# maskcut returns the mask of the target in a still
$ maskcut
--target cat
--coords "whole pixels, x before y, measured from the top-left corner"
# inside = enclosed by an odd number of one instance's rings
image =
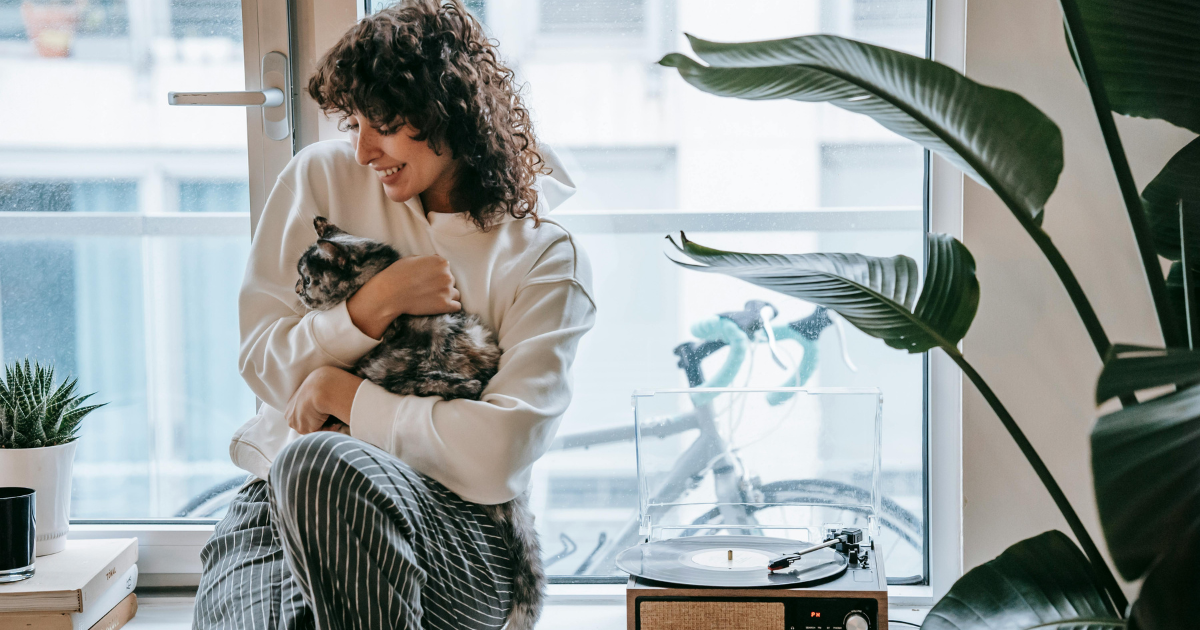
[[[475,316],[461,312],[426,316],[402,315],[394,320],[384,332],[378,345],[356,363],[353,373],[399,395],[436,396],[448,400],[461,398],[477,400],[498,367],[501,352],[494,333]],[[298,263],[299,278],[295,289],[302,303],[311,310],[327,310],[347,300],[371,278],[402,257],[395,249],[384,243],[348,234],[323,217],[316,217],[313,222],[319,239],[303,253]]]
[[[438,396],[444,399],[478,399],[498,367],[501,352],[495,334],[474,315],[459,313],[425,316],[401,315],[388,326],[376,347],[356,363],[352,372],[398,395]],[[369,279],[402,257],[393,247],[377,241],[348,234],[322,216],[312,221],[319,239],[303,253],[296,266],[300,277],[294,288],[302,303],[311,310],[328,310],[350,298]],[[539,543],[525,494],[504,504],[483,506],[499,528],[514,562],[511,599],[507,630],[532,630],[542,610],[545,580]]]

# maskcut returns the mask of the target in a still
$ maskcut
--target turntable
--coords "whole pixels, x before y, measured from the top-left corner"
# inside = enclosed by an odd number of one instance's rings
[[[621,552],[616,565],[631,575],[627,583],[628,630],[870,630],[887,628],[887,586],[878,534],[881,402],[878,390],[727,389],[638,392],[634,398],[642,543]],[[684,434],[663,429],[684,417],[695,426]],[[708,464],[697,474],[697,462]]]

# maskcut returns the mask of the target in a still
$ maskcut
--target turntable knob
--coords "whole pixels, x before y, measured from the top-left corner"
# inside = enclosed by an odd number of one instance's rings
[[[844,630],[869,630],[870,626],[868,619],[862,613],[856,612],[852,612],[845,618],[844,625]]]

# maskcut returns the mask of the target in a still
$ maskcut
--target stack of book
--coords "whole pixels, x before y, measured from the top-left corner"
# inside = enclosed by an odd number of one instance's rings
[[[137,599],[133,593],[137,579],[137,538],[95,540],[69,540],[65,551],[35,558],[35,575],[25,581],[0,585],[0,627],[4,630],[115,630],[125,625],[137,612]]]

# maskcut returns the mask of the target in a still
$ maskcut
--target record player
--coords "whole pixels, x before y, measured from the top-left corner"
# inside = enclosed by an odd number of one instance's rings
[[[877,389],[729,389],[713,390],[664,390],[634,393],[634,402],[642,543],[621,552],[616,565],[631,575],[627,583],[628,630],[870,630],[887,628],[887,585],[879,536],[882,399]],[[690,430],[677,430],[684,418]]]

